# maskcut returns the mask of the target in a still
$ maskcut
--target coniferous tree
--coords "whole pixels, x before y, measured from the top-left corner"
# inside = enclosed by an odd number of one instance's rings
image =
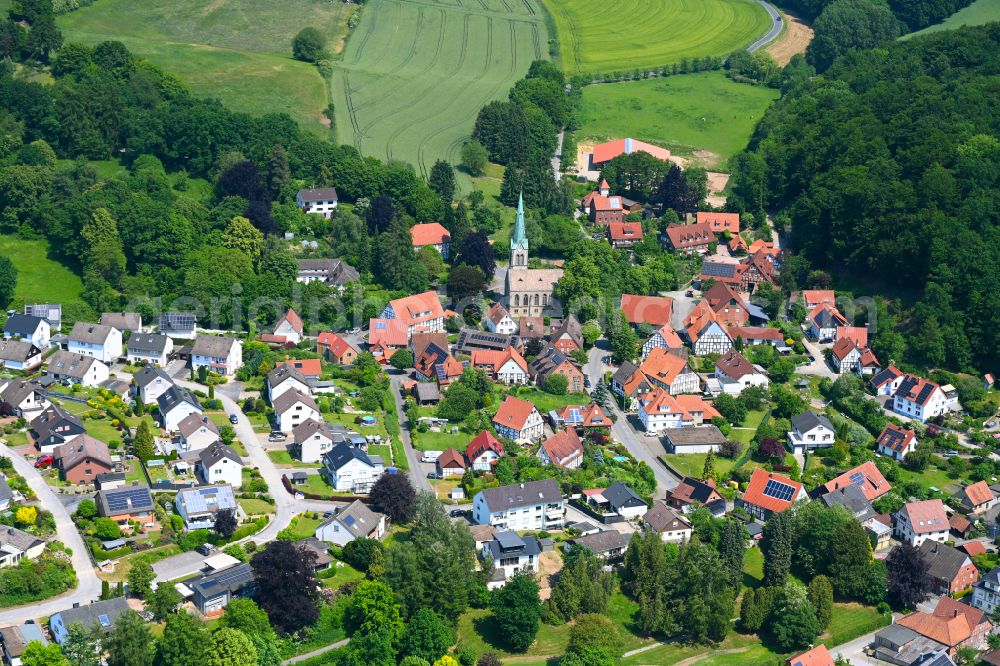
[[[808,597],[814,608],[819,625],[821,631],[825,631],[829,624],[832,616],[833,604],[833,588],[829,579],[825,576],[820,575],[814,578],[809,585],[808,593]]]
[[[719,553],[728,570],[730,584],[737,591],[742,581],[746,539],[745,529],[741,521],[731,519],[726,521],[721,534],[719,545]]]
[[[761,547],[764,557],[764,585],[774,587],[780,587],[785,584],[790,570],[792,557],[793,517],[790,511],[775,513],[765,522]]]

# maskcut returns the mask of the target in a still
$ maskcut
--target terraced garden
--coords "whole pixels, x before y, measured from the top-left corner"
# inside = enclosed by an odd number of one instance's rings
[[[616,3],[596,3],[585,0],[543,0],[554,21],[561,50],[563,68],[570,73],[599,73],[646,67],[659,67],[686,59],[726,55],[739,48],[744,48],[769,31],[771,23],[767,13],[755,0],[626,0]]]

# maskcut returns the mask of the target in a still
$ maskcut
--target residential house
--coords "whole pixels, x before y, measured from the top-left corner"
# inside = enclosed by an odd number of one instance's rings
[[[226,607],[233,598],[249,597],[255,589],[253,569],[249,563],[241,563],[224,569],[212,571],[184,584],[192,590],[192,602],[199,612],[205,615],[217,613]]]
[[[502,437],[513,440],[524,440],[535,442],[543,438],[543,420],[536,407],[531,403],[516,397],[508,395],[504,400],[492,421],[498,434]]]
[[[867,461],[846,471],[823,485],[826,492],[832,492],[850,486],[856,487],[863,495],[867,501],[872,502],[889,492],[892,488],[873,461]]]
[[[556,409],[549,413],[549,418],[553,428],[560,429],[564,427],[571,427],[581,431],[594,428],[609,429],[613,423],[610,418],[599,405],[593,402],[587,405],[569,405],[560,409]]]
[[[943,595],[959,594],[971,588],[979,579],[979,571],[968,554],[951,546],[931,540],[926,540],[920,544],[919,549],[921,557],[928,566],[927,574],[933,582],[933,593]]]
[[[451,241],[451,237],[449,231],[442,225],[436,222],[416,224],[410,228],[412,243],[414,250],[419,251],[421,248],[430,246],[437,250],[444,259],[449,258]]]
[[[472,351],[477,349],[497,351],[502,351],[509,347],[523,349],[522,345],[518,335],[508,335],[464,327],[459,333],[456,342],[452,347],[452,351],[456,354],[471,355]]]
[[[293,445],[292,450],[293,456],[302,462],[311,463],[320,462],[324,454],[330,451],[336,443],[345,441],[343,435],[336,432],[331,425],[319,419],[308,419],[293,428]]]
[[[940,616],[936,606],[934,614],[918,611],[901,618],[893,625],[875,635],[877,644],[881,633],[897,627],[911,631],[913,636],[904,636],[901,640],[916,643],[914,639],[927,641],[926,645],[918,645],[914,648],[904,644],[901,654],[909,655],[910,660],[922,653],[936,653],[943,648],[949,656],[955,656],[958,650],[964,647],[974,647],[982,645],[992,626],[981,611],[943,596],[937,604],[941,609]],[[882,658],[894,656],[892,651],[883,652],[883,648],[877,648],[876,655]],[[971,613],[952,608],[952,603],[969,608]]]
[[[165,312],[160,317],[158,331],[172,338],[190,339],[195,336],[197,320],[195,312]]]
[[[691,368],[685,359],[663,348],[653,348],[637,369],[649,382],[651,386],[660,388],[674,396],[685,393],[697,393],[700,389],[700,380],[698,376]]]
[[[601,492],[604,501],[610,511],[630,520],[643,516],[648,511],[648,506],[645,500],[641,497],[630,487],[620,482],[616,482]]]
[[[664,430],[664,446],[669,453],[681,454],[704,453],[711,451],[718,453],[727,439],[715,425],[694,426],[686,425],[681,427]]]
[[[700,303],[684,320],[685,332],[695,354],[701,356],[713,353],[724,354],[733,347],[733,342],[726,328],[722,325],[714,311],[709,308],[702,308]]]
[[[86,387],[95,387],[110,377],[109,367],[95,358],[81,355],[72,352],[59,350],[47,359],[45,374],[52,377],[57,381],[69,384],[79,384]]]
[[[714,479],[702,480],[691,477],[684,477],[672,490],[668,490],[665,497],[665,502],[668,507],[678,510],[685,514],[691,513],[697,507],[720,502],[725,506],[725,500],[717,490]]]
[[[49,619],[49,630],[55,642],[61,645],[65,643],[69,635],[69,629],[75,624],[79,624],[86,628],[96,627],[104,633],[110,632],[114,627],[117,620],[121,615],[131,610],[127,600],[123,595],[110,599],[77,606],[52,614]]]
[[[499,529],[507,529],[516,531],[561,529],[564,521],[564,506],[561,488],[554,479],[545,479],[492,488],[487,488],[477,492],[473,499],[473,523],[481,525],[489,524]]]
[[[51,330],[55,331],[61,329],[62,312],[62,308],[61,304],[25,304],[23,314],[30,316],[39,317],[44,319],[49,323]]]
[[[86,429],[79,417],[67,411],[61,406],[57,404],[51,404],[31,421],[29,433],[40,455],[51,455],[57,447],[71,442],[76,438],[86,433]]]
[[[664,324],[645,341],[642,348],[642,358],[645,359],[653,349],[658,348],[665,349],[683,357],[687,355],[680,337],[670,324]]]
[[[680,406],[675,398],[667,392],[660,388],[656,388],[650,393],[644,395],[639,401],[638,416],[643,428],[648,434],[658,435],[668,429],[680,428],[685,425],[694,425],[691,416]]]
[[[494,578],[486,584],[489,589],[497,589],[503,586],[507,580],[517,573],[525,571],[535,573],[539,571],[541,548],[535,536],[519,536],[516,531],[506,530],[496,530],[493,539],[484,545],[482,551],[482,558],[492,560]]]
[[[220,434],[218,426],[209,418],[198,412],[192,412],[182,419],[177,425],[178,439],[177,450],[182,457],[202,451],[214,443],[219,442]]]
[[[485,370],[494,381],[508,385],[526,385],[530,379],[528,363],[514,347],[509,347],[503,351],[484,350],[478,349],[473,350],[471,356],[471,365],[476,368]]]
[[[489,331],[506,335],[515,335],[518,331],[518,323],[512,318],[507,310],[502,303],[496,302],[490,308],[487,312],[484,321],[486,327]]]
[[[627,321],[633,325],[646,324],[652,326],[661,327],[670,324],[673,304],[673,299],[666,297],[623,294],[621,298],[620,307],[624,314]]]
[[[568,356],[550,343],[530,365],[530,372],[537,386],[543,387],[550,376],[557,375],[565,377],[567,381],[567,392],[575,393],[584,391],[584,375],[580,366]]]
[[[835,663],[829,652],[825,646],[821,644],[803,653],[788,658],[785,662],[785,666],[835,666]]]
[[[298,265],[297,282],[307,284],[311,282],[321,282],[330,287],[341,290],[348,284],[360,280],[360,275],[356,268],[339,259],[333,258],[321,258],[319,259],[298,259]]]
[[[176,512],[183,518],[186,530],[205,529],[213,529],[219,511],[229,510],[235,513],[238,509],[237,503],[232,486],[224,485],[216,485],[202,486],[178,491],[175,497],[174,505]]]
[[[662,503],[657,502],[643,515],[643,522],[646,529],[656,532],[665,543],[685,543],[690,541],[693,531],[692,525],[682,514]]]
[[[847,326],[848,322],[840,312],[831,304],[822,304],[814,307],[807,316],[807,333],[811,338],[820,342],[829,342],[835,339],[838,327]]]
[[[217,441],[200,452],[196,466],[196,473],[203,483],[210,485],[217,484],[223,484],[238,488],[242,486],[242,471],[244,466],[241,457],[229,446]]]
[[[894,534],[898,540],[906,542],[913,546],[918,547],[925,541],[930,540],[943,543],[948,539],[949,524],[948,517],[943,503],[938,499],[907,503],[898,511],[894,515]]]
[[[336,189],[332,187],[301,189],[296,193],[296,206],[306,213],[317,214],[329,219],[336,208],[338,204],[338,195]]]
[[[621,559],[624,555],[628,543],[623,534],[615,529],[608,529],[584,536],[575,537],[569,540],[568,544],[579,546],[588,550],[598,557],[608,561]]]
[[[330,451],[323,455],[323,467],[320,473],[334,489],[341,492],[368,493],[373,485],[382,475],[384,471],[383,460],[378,456],[370,456],[360,449],[343,442],[334,446]]]
[[[435,469],[440,478],[447,478],[456,476],[461,477],[464,473],[467,466],[463,455],[454,448],[449,448],[440,455],[435,462]]]
[[[29,340],[11,339],[0,341],[0,365],[7,369],[25,372],[35,371],[43,362],[43,352]]]
[[[768,472],[761,468],[755,468],[742,498],[737,502],[737,506],[741,506],[754,517],[763,521],[775,513],[780,513],[788,509],[796,502],[807,498],[806,491],[802,484],[775,472]]]
[[[516,332],[518,338],[525,343],[529,340],[534,339],[544,339],[548,333],[544,324],[544,318],[539,316],[522,316],[517,320],[518,324],[518,329]]]
[[[436,343],[428,344],[415,358],[414,365],[416,378],[420,381],[437,381],[443,387],[460,378],[464,370],[463,364],[455,359],[448,350],[447,344],[440,346]]]
[[[142,331],[142,318],[140,313],[136,312],[107,312],[102,314],[99,320],[99,324],[112,327],[122,332],[138,333]]]
[[[670,159],[670,151],[652,144],[630,138],[613,140],[595,145],[590,158],[590,165],[592,170],[599,171],[609,162],[616,157],[623,154],[632,154],[638,152],[644,152],[659,160],[666,161]]]
[[[96,495],[96,501],[99,515],[112,520],[122,526],[132,522],[146,523],[152,521],[156,506],[149,487],[145,485],[141,485],[134,483],[111,489],[103,488]]]
[[[622,223],[626,214],[625,209],[625,204],[622,197],[610,195],[610,188],[605,180],[602,180],[597,190],[586,195],[581,201],[585,213],[592,224],[607,225],[615,223]]]
[[[968,485],[955,494],[960,500],[964,509],[973,514],[983,514],[997,504],[997,498],[993,491],[984,480]]]
[[[725,262],[705,260],[702,264],[699,279],[702,289],[711,282],[717,283],[722,282],[734,289],[741,289],[743,284],[743,276],[746,264],[739,263]]]
[[[974,585],[971,597],[971,602],[974,607],[983,611],[988,615],[992,615],[993,611],[1000,603],[1000,567],[997,567],[982,576],[980,580]]]
[[[177,386],[171,386],[157,398],[158,412],[161,427],[169,432],[176,431],[181,421],[193,414],[201,415],[203,411],[200,403],[193,393],[185,388]]]
[[[824,305],[835,306],[836,299],[834,290],[802,290],[802,296],[803,302],[807,311],[812,311],[816,306]]]
[[[719,234],[726,232],[735,235],[740,233],[740,217],[739,213],[725,213],[709,211],[698,211],[696,218],[697,224],[707,224],[712,231]]]
[[[233,376],[243,363],[242,354],[242,342],[236,339],[222,336],[198,335],[193,345],[191,355],[191,367],[196,372],[203,366],[212,372],[227,376]]]
[[[7,481],[6,477],[0,474],[0,511],[7,511],[14,500],[14,494]]]
[[[707,253],[710,244],[717,243],[717,238],[707,223],[697,224],[689,225],[670,225],[665,230],[667,244],[671,249],[689,254],[696,252],[701,253]]]
[[[38,348],[43,350],[48,348],[50,342],[52,327],[49,321],[40,316],[14,313],[9,316],[3,330],[3,336],[5,340],[14,339],[29,341]]]
[[[776,347],[783,346],[785,342],[781,330],[777,328],[769,327],[758,327],[743,326],[739,327],[729,327],[729,334],[734,341],[738,339],[741,340],[744,346],[750,346],[767,344]]]
[[[674,396],[676,401],[680,408],[688,414],[691,425],[698,426],[710,423],[715,417],[721,417],[721,414],[708,402],[698,395],[685,394]]]
[[[297,359],[291,358],[277,363],[275,367],[286,367],[291,368],[297,371],[309,382],[319,381],[323,373],[322,368],[322,361],[319,359]]]
[[[906,375],[894,366],[890,365],[873,376],[868,385],[877,396],[893,396],[901,384]]]
[[[562,321],[559,326],[554,326],[550,336],[550,344],[566,355],[574,351],[583,349],[584,344],[581,324],[573,314],[568,314]]]
[[[754,292],[761,283],[775,284],[777,280],[779,265],[776,257],[770,253],[759,251],[742,259],[738,266],[739,288],[747,293]]]
[[[745,255],[749,253],[749,248],[746,242],[741,235],[737,234],[731,237],[727,245],[731,256],[735,257]]]
[[[638,366],[629,361],[623,361],[616,372],[612,375],[611,386],[611,392],[626,399],[626,411],[634,411],[638,408],[639,398],[653,389],[652,385],[639,370]]]
[[[903,378],[893,396],[892,408],[895,412],[916,420],[923,422],[944,414],[948,411],[946,396],[939,386],[933,382],[907,373]]]
[[[131,335],[126,343],[126,358],[129,363],[138,364],[148,364],[156,366],[166,366],[173,351],[173,342],[170,337],[161,333],[156,334],[135,332]]]
[[[569,426],[543,441],[536,454],[544,466],[550,464],[562,469],[576,469],[582,464],[584,457],[584,451],[582,442],[574,429]]]
[[[331,332],[323,332],[319,334],[317,341],[317,352],[321,354],[325,359],[333,363],[344,366],[353,365],[360,352],[356,348],[346,341],[340,336]]]
[[[153,404],[169,389],[174,386],[173,380],[162,368],[148,365],[133,375],[136,398],[144,404]]]
[[[45,549],[46,544],[45,540],[11,526],[0,525],[0,568],[15,566],[20,563],[23,559],[34,560],[41,556]]]
[[[710,308],[715,315],[716,320],[727,328],[743,326],[749,322],[751,314],[748,304],[733,288],[723,281],[717,281],[702,293],[702,300],[697,306],[703,308]]]
[[[803,453],[820,448],[828,448],[833,446],[836,435],[834,427],[826,416],[808,411],[791,418],[792,429],[787,434],[788,446],[793,453]]]
[[[111,326],[82,322],[76,322],[68,339],[68,351],[85,356],[92,357],[106,364],[111,364],[121,356],[123,340],[122,332]]]
[[[818,498],[827,507],[841,506],[847,509],[861,524],[865,525],[877,515],[870,502],[859,487],[849,484],[839,486],[835,489],[829,490],[826,486],[816,490],[821,493]]]
[[[29,643],[37,642],[45,646],[50,645],[41,628],[33,619],[19,626],[16,625],[0,628],[0,643],[2,643],[3,657],[10,666],[22,666],[22,658]]]
[[[474,471],[491,472],[497,461],[505,454],[505,450],[501,442],[494,437],[490,432],[484,430],[475,437],[467,446],[466,455],[470,465]]]
[[[380,540],[384,537],[387,527],[387,517],[383,514],[374,511],[358,499],[336,512],[316,528],[316,539],[339,546],[343,546],[354,539],[363,538]]]
[[[304,325],[301,319],[294,309],[289,308],[281,319],[277,322],[273,331],[273,335],[277,337],[283,337],[285,341],[292,343],[297,345],[302,339],[304,335]]]
[[[33,380],[16,379],[10,380],[0,379],[0,413],[23,418],[30,421],[40,412],[51,404],[41,391],[41,385]]]
[[[744,390],[752,386],[758,386],[766,389],[770,382],[763,370],[752,364],[738,351],[731,349],[717,360],[715,366],[715,377],[720,381],[723,391],[732,395],[739,395]]]
[[[608,226],[608,238],[613,248],[618,249],[629,249],[639,242],[643,239],[643,231],[641,222],[611,222]]]
[[[431,290],[414,295],[392,300],[381,313],[380,318],[401,321],[406,328],[408,342],[410,337],[416,332],[427,331],[444,331],[444,312],[436,291]]]
[[[275,429],[285,432],[290,432],[298,425],[308,420],[322,420],[322,416],[313,397],[295,390],[283,392],[273,401]]]
[[[292,366],[284,365],[277,365],[266,377],[266,382],[268,398],[272,404],[285,392],[294,391],[303,394],[311,394],[311,387],[309,381],[301,372]]]
[[[61,479],[72,484],[93,484],[98,474],[107,473],[113,471],[113,466],[110,453],[106,444],[84,433],[70,442],[57,447],[53,453],[53,465],[59,472]]]

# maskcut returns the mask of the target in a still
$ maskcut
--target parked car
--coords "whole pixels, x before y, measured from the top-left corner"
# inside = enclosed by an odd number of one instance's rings
[[[465,515],[465,511],[461,509],[454,509],[450,511],[450,516],[454,518],[457,517],[461,517]]]
[[[268,437],[268,441],[273,442],[278,442],[283,441],[288,437],[285,433],[278,431],[272,431]]]
[[[957,457],[960,453],[956,450],[948,450],[943,453],[944,457]]]
[[[431,471],[433,472],[428,472],[426,476],[427,479],[437,480],[441,478],[442,478],[437,472]]]
[[[43,455],[38,457],[34,464],[35,468],[46,468],[52,465],[54,460],[52,455]]]
[[[205,543],[195,548],[196,552],[202,555],[207,556],[211,554],[215,549],[213,545]]]
[[[235,414],[231,414],[230,413],[229,418],[230,423],[235,424],[239,423],[238,422],[238,416]]]
[[[591,384],[589,377],[584,377],[584,386],[586,389],[590,389],[592,385]]]

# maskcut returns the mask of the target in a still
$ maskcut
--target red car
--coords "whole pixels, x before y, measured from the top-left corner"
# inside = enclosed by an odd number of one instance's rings
[[[49,455],[44,455],[39,457],[35,462],[34,466],[37,468],[43,468],[50,467],[53,462],[53,456]]]

